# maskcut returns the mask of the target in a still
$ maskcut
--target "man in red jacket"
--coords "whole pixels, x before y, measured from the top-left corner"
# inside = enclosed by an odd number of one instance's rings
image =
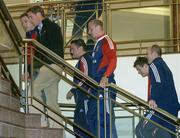
[[[117,61],[116,49],[116,45],[114,41],[107,35],[105,33],[103,29],[103,25],[102,21],[98,20],[91,20],[88,25],[88,31],[91,36],[96,39],[96,43],[92,54],[93,66],[93,79],[97,81],[102,88],[100,91],[103,91],[108,83],[116,83],[114,79],[114,71],[116,67]],[[100,138],[104,138],[105,129],[104,126],[104,117],[105,119],[104,112],[104,98],[111,98],[115,100],[116,98],[116,92],[112,90],[109,89],[110,93],[105,93],[106,97],[104,97],[104,92],[100,92],[98,96],[97,93],[93,93],[100,98]],[[114,119],[114,112],[113,108],[114,106],[112,103],[112,113],[110,113],[110,107],[108,99],[106,102],[106,126],[107,132],[106,134],[107,138],[111,137],[110,136],[110,115],[112,115],[112,121],[113,119],[112,126],[112,136],[113,138],[117,138],[117,136]],[[91,115],[93,113],[93,108],[91,112],[90,110],[90,118],[92,117],[92,123],[94,119],[95,123],[96,121],[96,113],[94,110],[95,115]],[[94,105],[96,110],[96,102],[89,102],[93,104],[90,107],[91,109]],[[98,130],[94,130],[94,134],[96,135]],[[96,129],[97,124],[93,127],[89,127]]]

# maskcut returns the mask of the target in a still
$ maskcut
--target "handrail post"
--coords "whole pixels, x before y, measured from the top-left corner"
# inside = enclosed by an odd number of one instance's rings
[[[180,138],[180,128],[178,127],[177,126],[176,131],[177,138]]]
[[[0,62],[0,76],[2,76],[2,66]]]
[[[133,114],[132,121],[132,130],[133,138],[135,138],[135,116]]]
[[[100,101],[99,94],[100,94],[98,90],[98,94],[97,105],[97,121],[98,121],[97,125],[98,131],[97,129],[97,134],[98,138],[100,138]]]
[[[113,135],[112,130],[114,128],[112,128],[114,124],[111,123],[114,123],[114,120],[113,120],[115,116],[115,112],[114,114],[111,98],[111,93],[110,95],[111,91],[107,88],[106,87],[107,91],[108,94],[106,95],[108,95],[107,100],[109,104],[109,107],[106,108],[108,108],[107,111],[109,108],[109,121],[108,119],[109,123],[109,127],[110,131],[109,129],[110,137],[111,138],[112,138],[112,133]],[[112,115],[113,112],[113,117]]]
[[[24,74],[25,88],[25,113],[28,113],[29,112],[28,105],[28,77],[27,79],[28,75],[27,69],[28,63],[27,64],[28,56],[28,43],[25,43],[24,54],[24,67],[25,71]]]
[[[103,105],[104,104],[103,108],[104,112],[103,114],[104,118],[103,117],[104,121],[104,133],[103,131],[104,135],[104,138],[106,138],[106,90],[104,88],[103,97],[103,103],[104,101]]]
[[[66,44],[66,17],[64,5],[63,5],[61,9],[61,16],[62,14],[61,19],[61,25],[63,32],[62,31],[63,37],[63,41],[64,39],[63,44],[63,48]]]

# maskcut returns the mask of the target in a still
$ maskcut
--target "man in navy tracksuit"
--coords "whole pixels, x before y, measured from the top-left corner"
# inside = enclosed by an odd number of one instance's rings
[[[93,79],[94,79],[99,83],[101,87],[100,91],[103,91],[103,87],[104,89],[108,83],[115,83],[114,76],[114,71],[116,67],[117,60],[116,51],[116,46],[115,44],[109,36],[104,33],[103,29],[103,25],[102,21],[98,20],[91,20],[88,25],[89,34],[94,38],[97,40],[92,54],[93,62]],[[106,123],[105,125],[104,118],[105,118],[104,113],[104,92],[100,92],[98,96],[98,93],[96,92],[93,93],[100,98],[100,138],[104,138],[105,129],[104,124],[106,127],[106,138],[110,138],[110,113],[112,116],[112,136],[113,138],[117,138],[117,134],[115,126],[114,111],[113,107],[115,106],[113,105],[111,106],[112,108],[112,112],[110,111],[110,104],[109,100],[106,100]],[[92,132],[96,135],[97,135],[97,103],[91,99],[90,104],[89,112],[88,116],[89,115],[88,119],[92,120],[88,122],[93,126],[90,126]],[[111,91],[109,96],[108,93],[105,94],[106,98],[111,98],[115,100],[116,98],[116,92],[112,90],[108,90]]]
[[[177,95],[174,84],[173,76],[172,73],[167,65],[161,57],[161,48],[157,45],[153,45],[152,47],[148,49],[147,54],[148,61],[149,63],[149,67],[146,62],[143,63],[143,60],[146,61],[141,57],[135,61],[134,66],[143,77],[147,76],[148,75],[149,76],[150,84],[150,96],[148,101],[150,108],[154,109],[158,107],[164,110],[177,117],[179,108],[179,105]],[[136,130],[136,136],[139,138],[155,137],[158,138],[170,138],[175,136],[171,135],[165,131],[154,125],[145,120],[143,120],[137,125]],[[156,115],[161,117],[162,118],[167,119],[162,115],[152,110],[153,111],[151,111],[145,115],[148,119],[152,120],[161,125],[174,132],[175,132],[175,126],[155,116]],[[171,122],[173,121],[169,120],[167,120]]]
[[[89,131],[88,119],[87,119],[88,101],[88,96],[85,94],[80,90],[76,88],[72,88],[67,94],[67,99],[71,99],[72,96],[74,96],[75,101],[76,105],[74,113],[74,122],[85,129]],[[71,46],[70,48],[72,55],[74,59],[79,59],[76,65],[76,67],[86,75],[91,77],[92,69],[92,60],[91,56],[87,53],[86,54],[85,49],[86,45],[82,39],[76,39],[78,40],[74,40],[71,42]],[[76,77],[74,77],[74,82],[80,86],[88,91],[90,91],[90,88],[80,79]],[[77,135],[77,137],[80,136],[84,138],[88,138],[88,136],[83,132],[75,127],[74,126],[74,130]]]

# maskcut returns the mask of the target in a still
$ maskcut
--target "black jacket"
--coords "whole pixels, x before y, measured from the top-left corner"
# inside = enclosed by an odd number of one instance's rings
[[[60,26],[59,26],[55,23],[51,21],[47,18],[45,18],[42,22],[43,26],[40,33],[37,38],[38,43],[39,42],[52,51],[61,57],[64,58],[64,54],[63,39]],[[44,56],[43,56],[38,53],[36,53],[36,56],[42,60],[49,64],[53,63],[52,62],[44,58]]]

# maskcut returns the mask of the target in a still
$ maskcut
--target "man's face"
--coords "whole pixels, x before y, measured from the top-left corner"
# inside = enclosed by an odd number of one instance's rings
[[[138,65],[135,67],[138,72],[138,74],[139,74],[143,77],[144,77],[148,76],[149,72],[149,68],[147,64],[146,64],[142,66]]]
[[[25,16],[21,18],[20,21],[23,28],[26,32],[30,31],[34,29],[34,26],[30,20],[27,16]]]
[[[30,20],[33,24],[35,26],[39,25],[41,21],[39,15],[41,13],[35,13],[29,12],[27,13]]]
[[[94,23],[90,22],[88,25],[88,32],[93,38],[97,38],[98,28],[98,26],[95,26]]]
[[[80,48],[81,47],[76,46],[73,42],[70,47],[70,52],[72,56],[72,58],[74,58],[75,59],[81,57],[79,56],[80,52],[80,50],[79,52]]]

